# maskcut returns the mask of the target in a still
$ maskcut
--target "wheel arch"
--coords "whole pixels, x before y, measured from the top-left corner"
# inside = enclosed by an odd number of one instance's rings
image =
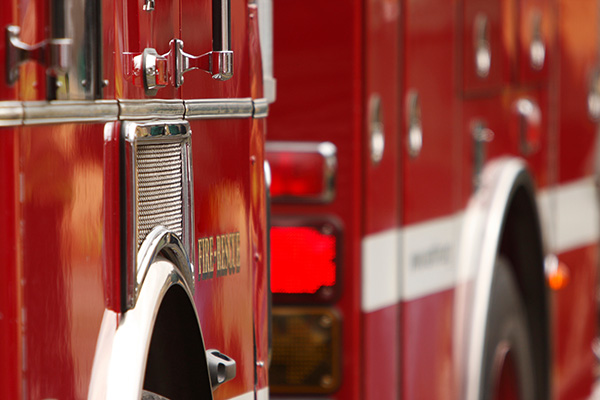
[[[483,364],[483,352],[490,293],[496,258],[500,254],[509,259],[514,268],[518,286],[527,306],[527,316],[535,346],[535,365],[537,371],[542,371],[543,375],[539,381],[539,390],[543,398],[547,398],[549,391],[549,361],[550,357],[548,304],[543,265],[543,244],[533,181],[525,163],[518,158],[504,157],[488,163],[482,173],[480,186],[466,208],[459,259],[459,275],[460,283],[457,290],[455,333],[458,350],[459,370],[463,371],[464,399],[479,400],[481,388],[481,368]]]
[[[183,271],[189,270],[190,265],[179,265],[186,257],[180,242],[173,239],[172,234],[163,228],[156,231],[169,240],[154,240],[158,244],[150,249],[151,256],[146,256],[147,264],[144,268],[143,279],[139,284],[134,307],[121,314],[105,309],[97,343],[88,395],[88,399],[140,399],[143,389],[153,390],[167,397],[212,399],[212,390],[203,337],[189,282],[189,277]],[[165,374],[160,370],[160,381],[158,369],[168,367],[170,373]],[[183,383],[184,388],[174,389]]]

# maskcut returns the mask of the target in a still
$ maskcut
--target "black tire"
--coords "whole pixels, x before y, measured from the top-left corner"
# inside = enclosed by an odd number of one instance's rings
[[[145,390],[143,390],[141,400],[169,400],[169,399],[152,392]]]
[[[528,400],[537,399],[533,354],[524,303],[520,294],[514,274],[509,262],[502,258],[498,258],[496,264],[491,287],[489,310],[486,323],[480,400],[494,400],[501,396],[495,396],[503,391],[510,391],[511,383],[515,385],[514,394],[521,400]]]

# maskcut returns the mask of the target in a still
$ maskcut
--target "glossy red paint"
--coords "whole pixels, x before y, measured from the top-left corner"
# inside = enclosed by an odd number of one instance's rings
[[[125,193],[121,192],[121,121],[102,123],[73,123],[0,129],[0,231],[3,239],[0,251],[5,264],[0,296],[0,398],[88,398],[103,314],[109,309],[121,318],[121,232],[127,216],[119,206]],[[214,393],[215,400],[229,398],[267,388],[268,332],[266,221],[266,197],[263,166],[265,121],[251,118],[191,121],[195,209],[194,238],[240,232],[241,268],[238,274],[197,282],[195,297],[206,348],[217,348],[237,362],[237,377]],[[114,1],[102,2],[102,76],[106,81],[101,99],[152,99],[133,83],[133,57],[150,46],[161,54],[168,53],[171,39],[182,38],[187,52],[197,56],[212,50],[211,1],[176,0],[158,3],[155,12],[142,11],[142,2]],[[157,99],[262,98],[263,91],[256,7],[243,0],[231,1],[235,77],[226,82],[216,82],[206,72],[188,71],[182,88],[167,87],[158,91]],[[34,0],[8,2],[0,18],[1,26],[20,24],[23,42],[36,43],[48,38],[48,2]],[[33,62],[23,64],[18,84],[9,88],[4,81],[5,41],[0,42],[0,100],[46,100],[46,68]],[[189,255],[194,266],[198,264],[196,252]]]
[[[102,252],[103,180],[103,124],[93,125],[59,125],[51,127],[21,128],[19,153],[22,201],[20,205],[21,225],[21,243],[18,266],[21,276],[20,290],[22,321],[22,378],[26,384],[24,389],[31,398],[46,398],[55,396],[77,398],[86,397],[90,378],[97,337],[105,305],[102,274],[103,268]]]
[[[588,246],[564,253],[558,256],[570,271],[570,282],[566,287],[558,291],[553,292],[554,316],[554,332],[555,336],[554,355],[557,367],[555,385],[556,399],[586,399],[590,394],[590,388],[595,380],[594,368],[598,362],[590,350],[593,341],[597,334],[597,314],[595,306],[596,296],[596,284],[598,277],[597,270],[588,265],[596,265],[599,255],[597,246]]]
[[[336,197],[330,204],[272,204],[273,215],[333,215],[343,220],[342,264],[343,276],[341,295],[335,306],[343,316],[341,368],[342,388],[331,397],[338,399],[362,399],[364,362],[360,350],[363,345],[362,320],[360,310],[360,286],[361,192],[361,171],[363,148],[362,126],[365,117],[362,110],[362,33],[360,26],[362,18],[362,2],[354,0],[343,4],[331,1],[320,2],[317,13],[302,0],[274,1],[274,71],[277,81],[277,101],[271,106],[267,132],[269,140],[316,141],[330,141],[337,147],[338,171],[336,178]]]
[[[374,398],[462,398],[465,373],[458,334],[469,328],[455,326],[460,319],[455,286],[414,297],[406,295],[413,253],[406,243],[385,253],[400,258],[397,303],[370,312],[361,311],[361,276],[366,268],[363,251],[366,241],[381,234],[397,234],[403,242],[429,222],[438,223],[441,218],[461,219],[479,184],[478,173],[491,162],[508,156],[522,159],[532,176],[539,199],[562,184],[597,175],[597,121],[591,120],[587,106],[591,81],[598,68],[598,1],[588,0],[576,4],[567,0],[519,0],[395,1],[377,0],[351,3],[330,1],[320,5],[318,14],[303,8],[298,1],[275,2],[275,70],[278,81],[278,99],[269,117],[269,140],[330,141],[338,147],[337,195],[332,204],[278,204],[273,207],[274,216],[302,218],[331,214],[341,219],[344,233],[341,301],[333,304],[344,318],[342,387],[330,397],[337,399]],[[589,341],[597,334],[595,293],[596,287],[597,244],[559,254],[559,258],[569,260],[574,279],[564,289],[553,294],[551,309],[555,319],[547,333],[553,342],[552,399],[582,398],[590,392],[594,362]],[[374,117],[379,115],[385,146],[381,160],[373,161],[370,145]],[[490,71],[478,72],[476,45],[490,45]],[[410,147],[409,132],[413,120],[419,120],[423,147]],[[477,144],[474,135],[476,125],[487,128],[488,142]],[[553,232],[544,225],[543,238],[550,248]],[[296,22],[310,20],[310,30]],[[360,335],[360,348],[355,347],[354,335]],[[358,381],[354,365],[361,365]],[[362,8],[362,18],[352,11]],[[380,100],[380,111],[372,106]]]
[[[20,275],[18,249],[20,244],[18,231],[19,221],[18,215],[13,212],[19,201],[18,192],[14,189],[18,187],[19,176],[18,171],[18,150],[19,144],[18,137],[13,129],[0,129],[0,185],[3,189],[0,193],[0,234],[3,242],[0,248],[0,257],[4,260],[3,273],[5,285],[0,293],[0,352],[4,355],[0,359],[0,370],[6,372],[0,375],[0,397],[15,398],[21,397],[21,388],[19,381],[21,366],[20,348],[21,336],[21,316]]]

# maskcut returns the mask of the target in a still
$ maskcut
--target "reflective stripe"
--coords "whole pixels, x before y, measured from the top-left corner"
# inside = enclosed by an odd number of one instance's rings
[[[363,241],[362,272],[362,311],[371,312],[396,304],[401,300],[411,300],[454,287],[456,283],[456,270],[453,268],[456,264],[458,238],[463,219],[463,213],[408,226],[402,229],[393,229],[367,236]],[[400,259],[402,263],[400,271]]]
[[[269,388],[267,387],[265,388],[260,389],[257,391],[256,398],[258,400],[268,400],[269,398]]]
[[[398,274],[400,239],[400,229],[393,229],[365,237],[362,244],[362,310],[366,312],[371,312],[397,303],[400,297]]]
[[[437,293],[455,287],[458,281],[469,277],[458,277],[457,262],[459,243],[464,222],[464,212],[400,228],[392,229],[366,236],[362,243],[362,291],[361,306],[363,312],[371,312],[397,304],[401,300],[408,301]],[[577,181],[542,191],[538,196],[538,202],[542,219],[543,233],[550,251],[560,253],[595,243],[600,239],[600,220],[599,205],[593,178],[589,177]]]
[[[538,197],[538,203],[549,250],[558,254],[578,248],[598,241],[600,237],[599,226],[600,216],[598,199],[593,176],[542,191]]]

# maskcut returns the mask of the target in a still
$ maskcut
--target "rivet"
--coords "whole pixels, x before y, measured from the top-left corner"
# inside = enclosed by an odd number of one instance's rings
[[[321,386],[326,388],[330,387],[333,383],[333,378],[329,375],[326,375],[322,376],[320,384],[321,384]]]
[[[328,315],[322,315],[320,319],[319,320],[319,325],[323,328],[327,328],[331,327],[332,323],[333,323],[332,318]]]

